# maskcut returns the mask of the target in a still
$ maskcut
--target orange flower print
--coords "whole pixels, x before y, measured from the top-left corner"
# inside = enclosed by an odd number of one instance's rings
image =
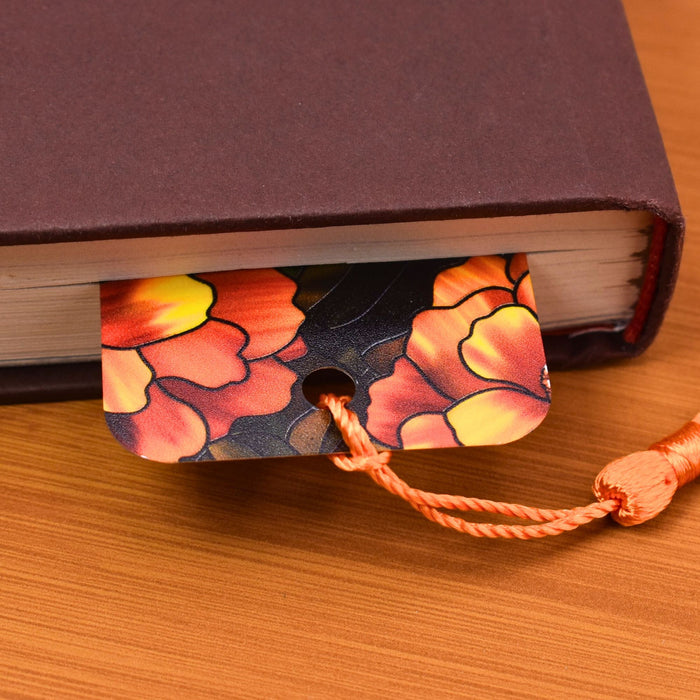
[[[225,436],[240,415],[264,415],[282,410],[290,400],[292,386],[299,377],[281,362],[305,353],[305,348],[296,331],[305,317],[291,302],[297,288],[294,282],[275,270],[246,270],[233,273],[217,273],[104,283],[101,287],[102,331],[103,400],[109,426],[123,444],[137,454],[158,461],[169,462],[197,455],[209,441]]]
[[[406,448],[501,444],[518,439],[536,427],[546,415],[550,401],[550,390],[529,272],[524,254],[509,258],[497,256],[472,258],[461,265],[447,269],[436,277],[433,289],[433,307],[416,315],[404,352],[394,364],[392,374],[375,382],[370,388],[370,402],[367,415],[367,429],[374,438],[391,447]]]

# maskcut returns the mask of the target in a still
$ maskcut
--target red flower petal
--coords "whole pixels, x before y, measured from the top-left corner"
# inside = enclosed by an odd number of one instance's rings
[[[291,303],[297,287],[294,282],[274,269],[261,269],[259,270],[241,270],[233,272],[212,273],[197,276],[214,284],[217,290],[217,299],[211,311],[211,315],[234,323],[245,329],[251,340],[242,355],[247,359],[255,359],[275,353],[290,343],[294,338],[298,328],[304,319],[304,314]]]
[[[516,440],[529,433],[540,424],[546,415],[549,407],[549,401],[537,399],[529,395],[515,390],[498,388],[485,391],[467,398],[446,412],[447,420],[454,429],[460,443],[467,446],[502,444]]]
[[[407,449],[422,448],[435,448],[459,446],[452,429],[441,412],[417,415],[408,421],[401,427],[401,440],[403,448]]]
[[[460,350],[464,362],[473,372],[487,380],[504,381],[525,387],[534,394],[545,398],[547,394],[542,382],[543,370],[546,362],[543,350],[539,325],[531,312],[524,307],[511,305],[500,308],[491,317],[480,319],[474,324],[472,334],[461,343]]]
[[[474,295],[455,308],[443,309],[430,309],[418,314],[414,320],[412,333],[407,344],[406,353],[440,390],[455,400],[485,387],[484,381],[474,376],[465,368],[459,353],[460,342],[469,335],[474,320],[489,314],[496,308],[504,304],[512,304],[512,296],[510,292],[497,289],[490,289]]]
[[[170,337],[193,329],[206,321],[206,313],[213,300],[213,292],[209,286],[188,276],[174,276],[142,280],[109,282],[101,284],[102,344],[113,347],[128,348]]]
[[[377,381],[370,388],[369,393],[371,401],[367,411],[367,430],[371,436],[387,445],[399,447],[399,426],[407,417],[420,413],[443,411],[452,401],[444,396],[433,389],[408,358],[402,357],[396,361],[392,375]]]
[[[522,277],[524,273],[528,272],[528,268],[527,255],[520,253],[512,256],[512,257],[508,266],[508,272],[511,279],[515,282]]]
[[[499,256],[481,256],[471,258],[461,265],[443,271],[435,278],[433,307],[453,306],[461,301],[464,297],[486,287],[498,286],[512,288],[513,284],[506,274],[506,259]]]
[[[275,354],[277,358],[286,363],[304,356],[309,351],[304,341],[301,336],[297,336],[292,343],[285,348]]]
[[[157,386],[152,384],[148,390],[149,402],[145,410],[132,414],[106,414],[108,423],[115,436],[127,449],[147,459],[162,462],[176,462],[181,458],[196,455],[203,447],[207,437],[205,427],[201,419],[194,410],[170,397]]]
[[[299,377],[274,358],[266,358],[249,363],[250,374],[243,383],[228,385],[220,389],[208,390],[177,379],[163,379],[162,384],[167,390],[201,412],[209,427],[211,440],[215,440],[226,435],[236,419],[244,416],[265,415],[277,412],[286,407],[291,399],[291,387]]]
[[[202,326],[190,332],[142,348],[143,356],[154,369],[158,377],[181,377],[206,387],[217,387],[230,382],[239,382],[246,377],[246,365],[239,355],[246,341],[246,336],[241,330],[233,326],[216,321],[209,321]]]
[[[518,303],[529,308],[534,312],[536,312],[536,305],[532,281],[530,274],[523,277],[516,290],[516,298]]]

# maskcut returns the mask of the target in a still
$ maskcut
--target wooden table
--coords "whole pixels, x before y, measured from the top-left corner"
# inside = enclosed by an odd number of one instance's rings
[[[696,483],[681,490],[666,513],[638,528],[624,529],[607,519],[560,537],[531,542],[473,540],[436,527],[362,476],[339,473],[325,458],[252,461],[214,465],[164,467],[132,457],[111,440],[103,421],[100,401],[0,408],[0,696],[5,697],[566,697],[700,697],[698,581],[700,574],[700,494]],[[566,506],[590,502],[590,485],[600,466],[673,431],[700,410],[700,92],[700,4],[695,0],[628,0],[627,10],[688,221],[688,240],[677,293],[660,336],[647,355],[633,361],[553,376],[554,400],[550,416],[535,434],[509,447],[396,455],[394,465],[409,482],[431,489],[541,505]]]

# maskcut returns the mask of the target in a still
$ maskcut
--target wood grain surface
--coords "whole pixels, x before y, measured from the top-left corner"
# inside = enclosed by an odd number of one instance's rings
[[[0,407],[0,698],[386,697],[659,698],[700,697],[698,581],[700,573],[700,491],[697,483],[684,487],[664,514],[637,528],[623,528],[606,519],[567,535],[535,542],[474,540],[436,527],[362,475],[340,473],[324,458],[296,458],[201,465],[160,466],[129,455],[109,436],[99,401]],[[398,454],[392,464],[412,484],[429,489],[546,506],[564,507],[589,503],[591,482],[602,465],[674,431],[700,410],[700,3],[695,0],[628,0],[626,8],[675,175],[688,226],[688,239],[677,293],[659,339],[641,359],[553,376],[553,409],[540,430],[509,447]]]

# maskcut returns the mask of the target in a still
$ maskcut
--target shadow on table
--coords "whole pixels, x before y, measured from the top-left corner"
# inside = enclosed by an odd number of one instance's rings
[[[503,574],[517,576],[525,569],[601,538],[620,538],[625,534],[608,517],[570,533],[529,542],[477,539],[445,529],[428,521],[406,503],[381,489],[364,474],[339,472],[325,457],[292,458],[178,465],[170,478],[191,482],[192,508],[187,509],[191,528],[225,537],[245,538],[267,544],[363,562],[450,574],[489,575],[489,564],[498,558]],[[521,464],[512,465],[518,455],[503,447],[432,451],[395,456],[392,464],[399,474],[417,488],[551,507],[582,505],[593,500],[584,476],[569,476],[565,483],[553,469],[536,474]],[[467,518],[480,521],[523,522],[478,514],[466,514]],[[503,547],[507,552],[507,567],[503,569]]]

